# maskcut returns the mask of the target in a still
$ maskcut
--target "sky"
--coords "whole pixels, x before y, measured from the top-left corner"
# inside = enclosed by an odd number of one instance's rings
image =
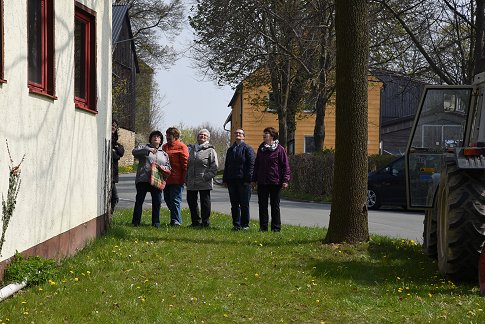
[[[168,71],[163,69],[158,69],[155,78],[160,90],[160,95],[165,97],[162,103],[164,115],[161,124],[162,131],[171,126],[177,126],[183,123],[183,125],[196,127],[206,122],[217,127],[222,127],[230,111],[228,105],[234,93],[230,86],[220,87],[213,81],[203,79],[195,68],[191,67],[192,63],[188,53],[182,55]],[[176,50],[184,52],[189,46],[192,39],[192,30],[186,21],[183,31],[175,40],[174,46]]]

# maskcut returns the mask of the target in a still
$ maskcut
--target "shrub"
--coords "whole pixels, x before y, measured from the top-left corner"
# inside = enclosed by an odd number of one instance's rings
[[[314,196],[324,198],[330,196],[332,192],[333,178],[333,170],[334,156],[333,152],[322,152],[324,153],[306,154],[300,154],[289,157],[291,173],[291,178],[289,186],[289,190],[296,192],[313,194]]]
[[[37,256],[24,257],[19,253],[17,252],[10,263],[5,270],[5,282],[21,282],[25,280],[27,281],[27,286],[33,286],[47,281],[54,276],[56,267],[55,261]]]

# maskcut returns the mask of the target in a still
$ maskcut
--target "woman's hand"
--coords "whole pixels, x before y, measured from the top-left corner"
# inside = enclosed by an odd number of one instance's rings
[[[288,188],[288,183],[282,183],[282,188],[284,189]]]

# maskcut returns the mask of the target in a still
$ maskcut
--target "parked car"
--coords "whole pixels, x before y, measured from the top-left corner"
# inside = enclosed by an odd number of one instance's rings
[[[370,172],[368,176],[368,209],[378,209],[382,206],[402,207],[406,209],[406,190],[405,167],[405,161],[403,155],[387,165],[383,168],[373,172]]]

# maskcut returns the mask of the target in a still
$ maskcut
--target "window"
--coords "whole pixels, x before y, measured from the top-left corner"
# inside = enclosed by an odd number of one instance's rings
[[[3,10],[3,0],[0,0],[0,83],[1,83],[5,82],[4,77],[4,60],[3,35],[4,35],[3,30],[3,21],[4,17]]]
[[[311,153],[315,152],[315,146],[314,137],[312,136],[304,136],[304,153]]]
[[[74,53],[75,74],[74,77],[74,99],[76,107],[90,111],[96,111],[96,45],[96,27],[95,12],[76,2],[74,42],[75,40]]]
[[[273,92],[269,92],[268,95],[268,104],[267,111],[270,112],[277,112],[276,105]]]
[[[39,93],[53,97],[55,96],[54,67],[54,0],[28,0],[28,86],[31,92]]]

